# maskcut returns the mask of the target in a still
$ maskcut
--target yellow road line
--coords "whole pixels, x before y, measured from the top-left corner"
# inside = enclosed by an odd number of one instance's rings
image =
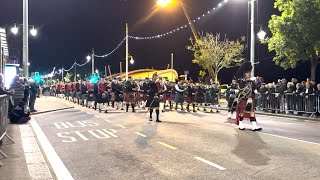
[[[173,150],[176,150],[177,148],[168,144],[161,142],[157,142],[160,144],[164,146]]]

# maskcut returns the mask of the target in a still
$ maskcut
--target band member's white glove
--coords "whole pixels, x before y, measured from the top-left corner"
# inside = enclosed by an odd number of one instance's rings
[[[237,89],[236,88],[235,93],[238,93],[240,91]]]
[[[258,90],[254,90],[255,94],[258,94]]]

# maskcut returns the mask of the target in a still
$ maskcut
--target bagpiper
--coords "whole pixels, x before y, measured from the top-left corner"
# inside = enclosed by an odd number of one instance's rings
[[[187,107],[187,111],[190,112],[190,106],[191,104],[193,108],[193,112],[196,112],[195,105],[196,107],[195,100],[195,95],[196,91],[195,87],[193,83],[193,81],[190,81],[187,87],[186,92],[186,97]]]
[[[177,81],[175,87],[175,93],[176,91],[175,99],[176,107],[175,105],[175,110],[178,110],[178,104],[182,105],[181,106],[181,110],[183,111],[184,110],[183,106],[184,98],[184,92],[185,92],[183,88],[183,81],[181,80],[179,81]]]
[[[152,77],[152,81],[149,82],[148,94],[148,98],[146,106],[148,107],[150,112],[150,116],[149,121],[152,121],[152,114],[155,108],[156,114],[156,122],[161,122],[159,118],[160,113],[159,106],[160,108],[159,91],[159,87],[156,82],[157,78],[158,78],[156,72]]]
[[[133,83],[132,79],[130,75],[128,78],[128,81],[125,81],[124,86],[124,101],[126,104],[126,112],[128,112],[129,108],[130,104],[132,108],[132,112],[135,112],[136,93],[136,86],[134,82]]]
[[[238,92],[238,88],[237,79],[235,78],[233,78],[232,82],[229,86],[226,92],[226,99],[228,103],[228,119],[231,119],[233,116],[233,114],[236,108],[234,101],[236,97],[236,95]]]
[[[252,124],[252,130],[255,131],[259,131],[263,129],[257,125],[257,123],[255,113],[255,105],[254,107],[255,95],[254,91],[255,89],[255,84],[251,77],[252,66],[251,63],[246,61],[241,66],[236,75],[238,79],[239,92],[237,95],[236,117],[236,121],[235,122],[239,127],[240,130],[245,130],[243,122],[244,119],[249,119]]]

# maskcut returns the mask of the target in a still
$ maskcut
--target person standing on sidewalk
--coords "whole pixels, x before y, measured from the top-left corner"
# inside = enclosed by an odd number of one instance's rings
[[[24,92],[25,88],[23,84],[21,83],[20,78],[21,77],[17,76],[13,79],[13,81],[10,86],[9,90],[13,90],[15,93],[12,95],[14,107],[18,106],[20,102],[21,102],[24,97]]]
[[[38,88],[39,88],[37,83],[32,79],[29,79],[30,89],[30,103],[29,101],[30,112],[38,112],[35,109],[35,104],[38,93]]]

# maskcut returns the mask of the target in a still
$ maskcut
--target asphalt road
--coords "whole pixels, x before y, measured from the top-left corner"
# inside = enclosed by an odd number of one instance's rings
[[[108,114],[102,113],[75,105],[75,108],[61,111],[35,115],[34,118],[67,170],[73,178],[78,180],[91,179],[97,180],[104,179],[219,179],[223,180],[256,179],[274,180],[279,179],[320,179],[320,122],[305,121],[267,116],[258,116],[258,122],[263,128],[263,132],[239,131],[232,121],[226,120],[226,112],[216,113],[188,113],[171,111],[161,114],[162,123],[149,122],[144,110],[140,110],[136,113],[127,113],[110,109]],[[39,102],[48,104],[52,103],[56,105],[60,103],[62,108],[72,104],[59,99],[49,97]],[[63,169],[52,164],[52,169]],[[248,122],[247,129],[251,128]]]

